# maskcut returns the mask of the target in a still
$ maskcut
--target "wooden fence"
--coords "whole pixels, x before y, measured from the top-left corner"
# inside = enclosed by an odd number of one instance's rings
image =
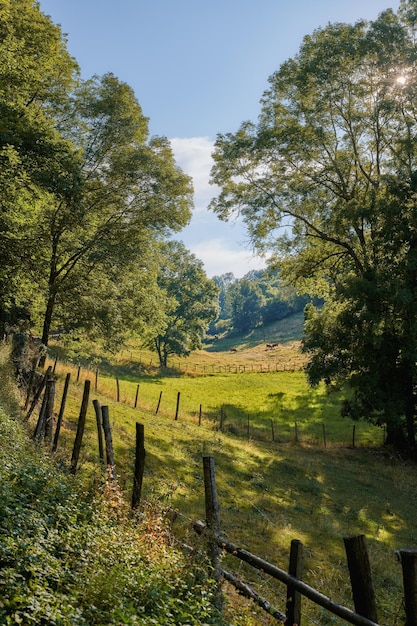
[[[291,543],[288,571],[279,568],[231,541],[221,533],[220,509],[216,486],[214,457],[204,455],[203,462],[206,521],[193,520],[192,525],[194,531],[206,539],[210,571],[217,583],[216,603],[221,607],[222,601],[222,582],[226,581],[233,585],[242,594],[250,598],[271,615],[286,626],[300,626],[302,614],[301,598],[305,597],[329,613],[337,616],[348,623],[360,626],[378,626],[375,596],[365,536],[344,537],[355,611],[339,604],[302,580],[302,543],[295,538]],[[48,368],[26,414],[27,421],[39,402],[40,409],[33,437],[38,441],[45,441],[51,445],[51,450],[56,450],[69,380],[67,376],[54,436],[53,430],[55,383]],[[271,603],[233,573],[222,568],[221,559],[223,551],[250,566],[279,581],[286,587],[286,607],[282,610],[273,608]],[[396,554],[402,565],[405,613],[407,617],[406,626],[417,626],[417,548],[403,549]],[[108,407],[102,406],[94,399],[100,461],[110,480],[116,478],[115,464]],[[145,447],[144,426],[136,422],[136,449],[131,506],[133,510],[140,506],[145,463]],[[85,419],[90,393],[90,380],[84,383],[84,389],[70,465],[70,471],[76,473],[85,424]],[[106,460],[104,456],[103,432],[106,451]],[[39,400],[44,389],[43,401]],[[30,405],[27,397],[26,406]]]
[[[311,445],[316,445],[326,447],[332,445],[332,438],[328,432],[324,423],[315,425],[314,432],[303,433],[300,424],[296,421],[292,424],[280,424],[278,419],[271,419],[262,424],[256,423],[248,414],[238,418],[231,416],[224,406],[219,406],[216,414],[206,414],[201,403],[194,411],[190,410],[180,412],[181,393],[177,392],[176,401],[167,406],[163,401],[163,390],[159,391],[153,406],[149,403],[140,403],[140,384],[137,384],[133,394],[129,397],[121,393],[121,386],[118,377],[114,377],[114,393],[110,392],[108,387],[99,389],[99,369],[82,369],[79,365],[71,367],[75,370],[75,384],[82,384],[83,380],[91,380],[91,384],[95,391],[112,399],[132,406],[169,417],[175,420],[181,419],[193,423],[237,437],[260,441],[277,442],[281,443],[290,442],[298,443],[304,441]],[[347,425],[342,444],[353,448],[368,444],[361,437],[361,430],[357,424]],[[54,374],[59,360],[56,357],[48,370]],[[386,432],[385,427],[381,429],[381,443],[385,444]],[[64,367],[69,365],[63,361],[60,365]],[[340,445],[341,441],[333,442]]]
[[[215,475],[214,458],[207,456],[203,458],[206,509],[206,522],[194,521],[193,528],[197,533],[206,535],[210,560],[220,593],[221,583],[223,578],[231,583],[242,593],[253,599],[258,605],[287,626],[297,626],[301,623],[302,611],[301,596],[304,596],[330,613],[339,617],[351,624],[359,626],[377,626],[376,604],[371,572],[365,537],[363,535],[344,538],[355,607],[355,611],[337,603],[301,580],[302,570],[302,543],[298,540],[292,540],[291,546],[288,571],[283,570],[230,541],[219,532],[221,527]],[[221,551],[225,551],[233,556],[283,583],[287,589],[285,613],[271,607],[271,604],[245,583],[236,579],[234,575],[221,568]],[[413,614],[411,608],[407,614],[407,626],[417,624],[417,612]],[[410,587],[412,576],[408,578]],[[417,579],[414,572],[414,584]],[[417,564],[417,549],[415,555]]]

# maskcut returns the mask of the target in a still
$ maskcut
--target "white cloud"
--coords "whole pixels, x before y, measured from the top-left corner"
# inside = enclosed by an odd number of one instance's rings
[[[206,272],[209,277],[226,273],[232,272],[236,278],[241,278],[251,270],[257,270],[265,268],[266,264],[265,260],[245,249],[234,249],[230,248],[225,240],[220,237],[191,245],[190,249],[192,253],[204,263]]]
[[[180,233],[176,237],[184,242],[185,246],[203,262],[206,272],[209,277],[231,272],[239,279],[251,270],[265,268],[266,261],[255,255],[247,248],[248,240],[246,230],[241,220],[234,220],[229,223],[222,222],[211,212],[207,210],[208,203],[218,192],[218,187],[209,184],[210,173],[213,163],[211,155],[214,148],[214,141],[207,137],[193,137],[170,139],[176,162],[182,170],[193,178],[195,194],[194,199],[196,207],[190,224]]]
[[[174,155],[177,163],[185,173],[191,176],[193,180],[195,195],[195,205],[197,211],[206,209],[209,202],[217,193],[217,187],[209,184],[210,173],[213,163],[211,155],[214,148],[214,141],[207,137],[195,137],[191,138],[174,138],[170,140]]]

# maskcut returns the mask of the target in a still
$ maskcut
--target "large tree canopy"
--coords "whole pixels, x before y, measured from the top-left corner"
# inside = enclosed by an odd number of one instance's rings
[[[27,269],[33,266],[36,250],[28,240],[30,229],[37,223],[39,212],[46,194],[52,191],[62,193],[68,183],[73,187],[77,176],[77,151],[59,132],[56,126],[56,116],[68,98],[68,94],[76,83],[78,67],[67,51],[65,41],[59,28],[40,12],[38,3],[31,0],[3,0],[0,4],[0,258],[0,287],[1,317],[13,319],[17,309],[27,309],[29,302],[35,298],[32,281],[27,279]]]
[[[148,136],[148,122],[131,88],[111,74],[80,81],[76,62],[69,55],[61,31],[41,11],[35,0],[4,0],[0,5],[0,217],[0,321],[26,315],[42,329],[42,342],[47,345],[53,320],[64,329],[84,328],[97,335],[99,331],[115,341],[132,328],[140,329],[152,310],[158,328],[160,316],[153,305],[158,291],[153,250],[168,233],[179,230],[189,222],[193,202],[191,180],[176,166],[170,144],[166,138]]]
[[[80,166],[81,184],[76,185],[64,196],[52,195],[41,216],[37,237],[45,243],[45,263],[49,269],[48,280],[45,284],[46,302],[42,341],[47,344],[53,310],[57,300],[63,305],[72,300],[70,284],[79,275],[76,285],[83,280],[84,290],[88,290],[88,280],[98,273],[115,275],[114,266],[122,274],[127,266],[135,262],[138,270],[153,242],[171,230],[180,230],[190,219],[192,200],[192,187],[189,178],[176,167],[169,142],[163,138],[148,138],[147,121],[130,87],[110,74],[81,84],[75,93],[72,114],[63,130],[80,149]]]
[[[410,447],[415,448],[417,329],[417,165],[416,161],[417,105],[417,73],[415,35],[417,1],[402,2],[397,16],[389,9],[371,23],[332,24],[305,38],[297,56],[283,64],[270,79],[270,88],[264,95],[258,125],[247,122],[234,134],[220,135],[216,143],[212,179],[222,190],[210,206],[224,220],[239,211],[246,223],[253,242],[260,250],[274,250],[273,264],[281,266],[284,277],[298,285],[299,290],[326,297],[326,304],[320,311],[309,305],[303,347],[311,355],[308,371],[311,382],[346,379],[354,391],[344,413],[386,424],[390,440],[403,445],[405,436]]]

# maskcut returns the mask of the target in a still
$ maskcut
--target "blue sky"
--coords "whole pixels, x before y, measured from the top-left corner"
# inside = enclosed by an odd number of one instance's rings
[[[268,77],[287,59],[297,53],[303,36],[330,22],[354,22],[360,19],[373,19],[386,8],[398,9],[399,0],[208,0],[44,0],[40,0],[41,10],[59,24],[67,35],[69,52],[77,59],[84,77],[112,72],[132,87],[144,113],[148,117],[151,134],[165,136],[171,140],[177,162],[194,180],[196,206],[191,224],[178,236],[193,253],[203,261],[208,277],[232,271],[239,278],[250,270],[264,267],[264,261],[253,256],[243,224],[224,224],[206,210],[209,201],[217,192],[208,183],[213,143],[218,133],[235,132],[244,120],[255,121],[260,111],[259,101],[268,84]]]

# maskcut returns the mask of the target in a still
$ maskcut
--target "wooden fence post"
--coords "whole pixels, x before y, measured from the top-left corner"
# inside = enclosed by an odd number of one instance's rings
[[[35,394],[28,412],[26,416],[24,422],[28,421],[39,399],[46,384],[47,379],[49,378],[52,370],[52,366],[49,366]]]
[[[120,384],[119,379],[120,378],[116,377],[116,398],[117,402],[120,402]]]
[[[215,475],[215,465],[214,458],[210,456],[203,456],[203,462],[205,493],[205,502],[206,520],[207,526],[212,533],[217,534],[220,532],[220,522],[219,507]],[[220,549],[215,540],[211,536],[208,541],[208,552],[213,570],[213,575],[217,586],[215,598],[215,605],[219,610],[222,606],[222,598],[221,583],[222,571],[220,563]]]
[[[323,439],[324,447],[326,448],[327,445],[326,432],[325,424],[323,422],[322,427],[323,435]]]
[[[131,508],[136,509],[140,503],[144,471],[145,463],[144,429],[144,425],[140,423],[136,422],[136,437],[135,460],[134,477],[133,484]]]
[[[177,395],[176,407],[175,418],[173,419],[178,420],[179,409],[180,403],[180,392],[178,392]]]
[[[162,395],[162,391],[160,391],[159,397],[156,409],[155,414],[159,414],[158,413],[160,406]]]
[[[37,423],[35,429],[33,436],[33,439],[40,441],[44,439],[45,435],[45,418],[46,410],[48,395],[48,387],[46,384],[40,411],[39,412]]]
[[[417,626],[417,548],[411,548],[409,549],[404,549],[399,551],[399,556],[401,563],[403,574],[403,578],[404,596],[406,616],[406,626]]]
[[[352,434],[352,447],[354,450],[355,446],[355,442],[356,430],[356,425],[353,425]]]
[[[101,406],[98,400],[93,400],[93,405],[95,410],[98,440],[99,456],[100,462],[104,467],[104,456],[103,433],[103,429],[102,410]]]
[[[47,399],[45,409],[45,438],[50,444],[52,443],[53,425],[54,410],[55,392],[55,381],[52,377],[46,382],[46,387]]]
[[[352,593],[356,612],[361,615],[375,622],[378,622],[376,607],[375,595],[365,535],[358,535],[360,536],[345,537],[344,541],[348,564],[352,589]]]
[[[24,408],[25,412],[28,408],[31,394],[33,386],[33,383],[39,359],[39,357],[35,357],[32,362],[32,367],[29,382],[28,384],[26,398]]]
[[[99,391],[98,390],[98,382],[99,372],[98,368],[96,368],[95,373],[95,392]]]
[[[79,382],[80,377],[81,365],[79,365],[77,371],[76,383],[77,382]]]
[[[134,408],[137,408],[138,398],[139,393],[139,389],[140,385],[138,384],[137,383],[136,393],[135,395]]]
[[[52,448],[52,452],[55,452],[57,450],[58,440],[62,423],[66,402],[70,379],[70,373],[67,373],[66,376],[62,398],[55,431],[54,439]]]
[[[76,437],[75,438],[70,468],[71,473],[75,474],[77,467],[85,426],[88,404],[90,389],[90,381],[86,380],[84,384],[84,389],[83,396],[77,427]]]
[[[199,416],[198,425],[201,426],[202,416],[202,406],[200,403],[199,408]]]
[[[292,585],[287,585],[286,616],[285,626],[292,626],[296,624],[298,626],[301,624],[301,595]],[[300,580],[302,573],[302,568],[303,546],[300,540],[295,539],[291,541],[291,545],[288,574]]]
[[[107,465],[110,470],[110,475],[112,479],[116,479],[116,474],[114,458],[114,454],[111,429],[109,417],[109,406],[101,406],[102,414],[102,418],[106,447],[106,455]]]

